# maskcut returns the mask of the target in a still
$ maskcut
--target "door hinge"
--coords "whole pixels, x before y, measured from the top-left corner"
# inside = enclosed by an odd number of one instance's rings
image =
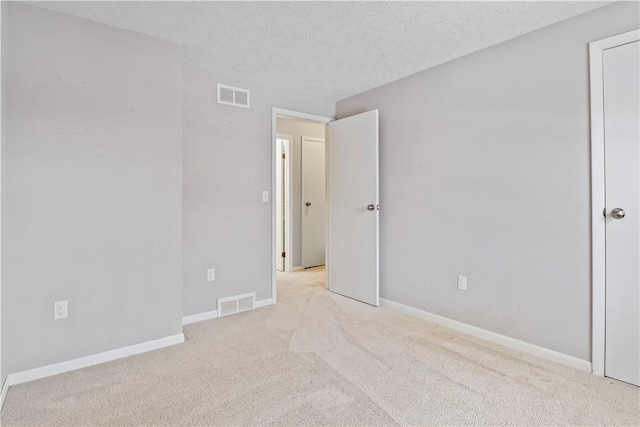
[[[282,252],[282,258],[286,258],[286,253],[284,252]]]

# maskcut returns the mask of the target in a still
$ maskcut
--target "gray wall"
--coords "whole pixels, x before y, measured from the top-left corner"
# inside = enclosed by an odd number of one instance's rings
[[[178,47],[158,39],[29,6],[12,3],[8,6],[7,123],[2,172],[2,267],[2,349],[3,375],[181,333],[181,261],[182,53]],[[53,321],[53,302],[69,300],[69,319]]]
[[[590,171],[588,43],[640,27],[638,2],[614,4],[512,40],[339,102],[336,109],[339,118],[376,108],[380,109],[381,229],[381,297],[392,300],[590,361]],[[468,292],[456,290],[457,274],[468,275]]]
[[[184,225],[183,253],[184,265],[183,282],[184,316],[215,310],[217,298],[255,291],[257,300],[271,298],[272,246],[272,204],[261,202],[262,190],[272,190],[272,107],[281,108],[332,117],[335,112],[335,102],[294,92],[290,90],[233,76],[220,76],[200,67],[185,64],[184,85],[184,172],[183,207]],[[226,84],[251,90],[251,109],[216,104],[216,83]],[[216,268],[216,281],[206,282],[207,268]]]
[[[292,212],[292,230],[291,232],[293,240],[292,257],[292,267],[302,266],[301,253],[301,229],[302,219],[301,156],[301,138],[304,136],[325,139],[325,125],[323,124],[299,120],[280,118],[277,121],[277,129],[278,133],[289,135],[293,137],[291,150],[292,174],[291,180],[292,192],[291,202]]]

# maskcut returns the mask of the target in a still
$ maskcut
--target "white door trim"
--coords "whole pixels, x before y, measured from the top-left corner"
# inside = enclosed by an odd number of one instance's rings
[[[305,136],[301,136],[301,153],[302,151],[302,145],[305,141],[314,142],[325,143],[325,139],[321,138]],[[303,162],[301,159],[301,184],[302,192],[301,203],[304,203],[305,199],[304,188],[304,177]],[[304,238],[305,220],[305,216],[303,213],[301,220],[301,243]],[[304,245],[302,242],[301,247],[301,265],[303,269],[307,267],[304,261]],[[305,209],[302,206],[301,209]]]
[[[608,49],[640,40],[640,29],[589,43],[590,76],[591,143],[592,242],[592,374],[604,377],[605,359],[605,294],[606,290],[605,269],[605,218],[603,214],[605,206],[605,154],[604,123],[603,68],[602,57],[603,51]]]
[[[291,234],[292,227],[292,218],[291,199],[292,195],[291,186],[292,169],[291,156],[291,147],[293,140],[293,136],[291,135],[277,133],[276,138],[286,139],[285,148],[285,175],[284,180],[286,184],[285,210],[283,214],[285,225],[285,239],[283,251],[286,253],[284,270],[287,272],[292,272],[292,256],[291,258],[293,242]],[[279,148],[276,141],[274,145],[277,157],[279,153]],[[276,200],[276,196],[274,192],[274,201]],[[278,257],[277,251],[275,256]]]
[[[1,276],[2,266],[0,261],[0,391],[0,409],[1,411],[6,395],[6,388],[7,384],[3,384],[2,375],[2,341],[1,334],[2,328],[1,324],[2,314],[1,316],[2,298],[2,289]],[[5,58],[7,40],[2,40],[1,33],[4,25],[6,29],[6,23],[7,15],[5,10],[6,2],[2,2],[0,5],[0,50],[2,54],[2,63],[6,63],[6,56]],[[2,174],[1,166],[3,153],[2,149],[5,143],[4,138],[6,123],[3,122],[2,117],[4,114],[0,113],[0,190],[2,186],[1,178]],[[0,67],[0,84],[5,82],[6,76],[2,75],[2,67]],[[0,96],[0,112],[4,112],[6,107],[2,102],[2,96]],[[0,224],[2,221],[2,210],[1,201],[2,197],[0,197]],[[4,93],[6,88],[2,85],[0,92]],[[0,242],[2,241],[1,226],[0,228]],[[0,243],[0,260],[2,249]]]
[[[271,187],[272,213],[272,255],[271,260],[272,280],[272,295],[271,300],[274,305],[277,301],[277,294],[276,271],[275,267],[276,259],[276,199],[274,196],[276,189],[276,168],[278,164],[275,147],[277,134],[277,118],[290,118],[322,123],[326,124],[334,120],[334,118],[316,115],[284,109],[272,107],[272,134],[271,138],[272,144],[272,159],[271,163],[272,167],[272,183]]]

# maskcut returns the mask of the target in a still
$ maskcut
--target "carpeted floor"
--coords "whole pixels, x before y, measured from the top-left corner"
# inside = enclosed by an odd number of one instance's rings
[[[34,425],[354,425],[640,425],[640,393],[637,387],[584,373],[513,351],[384,309],[371,307],[326,291],[323,286],[324,270],[317,270],[279,275],[279,304],[248,312],[186,326],[184,344],[25,384],[11,387],[0,419],[3,426]]]

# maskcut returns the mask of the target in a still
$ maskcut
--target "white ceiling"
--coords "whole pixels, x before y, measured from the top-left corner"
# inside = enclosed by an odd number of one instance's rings
[[[610,2],[577,1],[529,2],[458,2],[436,1],[410,2],[196,2],[143,1],[139,2],[108,1],[32,2],[38,6],[144,33],[182,44],[186,50],[186,60],[203,65],[216,72],[241,75],[337,100],[353,95],[554,23],[602,6]]]

